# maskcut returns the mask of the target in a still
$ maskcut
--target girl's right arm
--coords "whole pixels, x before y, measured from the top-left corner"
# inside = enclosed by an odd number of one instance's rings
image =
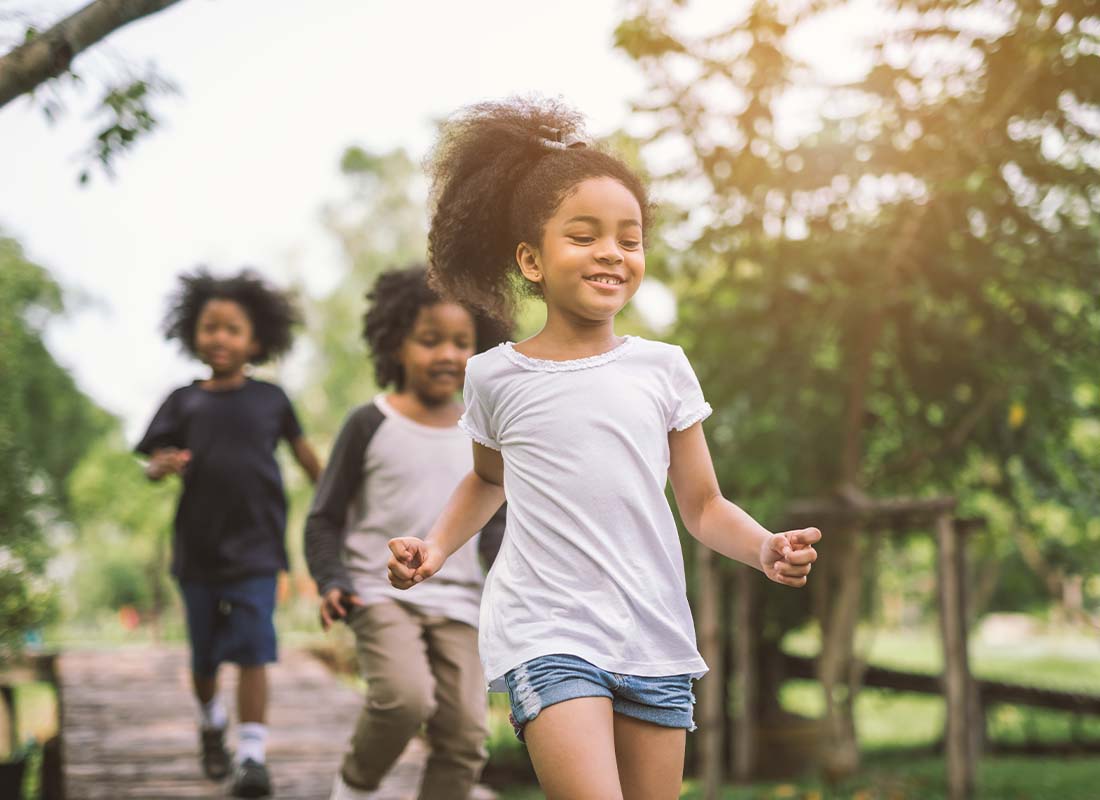
[[[702,544],[729,558],[734,559],[760,570],[772,581],[795,587],[804,586],[817,554],[813,546],[822,536],[816,528],[772,534],[742,509],[723,497],[719,487],[701,423],[697,423],[682,431],[674,431],[669,434],[670,454],[669,476],[685,528]]]
[[[474,469],[462,480],[425,540],[414,537],[390,539],[389,581],[398,589],[407,589],[437,573],[447,558],[461,547],[485,526],[504,502],[503,473],[503,461],[499,451],[474,443]]]

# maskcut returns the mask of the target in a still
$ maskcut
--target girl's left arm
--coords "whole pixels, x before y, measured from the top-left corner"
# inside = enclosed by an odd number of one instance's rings
[[[696,423],[685,430],[669,432],[670,458],[669,476],[681,517],[688,530],[699,542],[721,554],[760,570],[772,581],[796,587],[804,586],[817,554],[812,545],[822,537],[816,528],[772,534],[742,509],[721,495],[701,423]]]
[[[316,484],[322,470],[320,462],[315,452],[305,437],[300,435],[290,442],[295,458],[310,479],[311,483]]]

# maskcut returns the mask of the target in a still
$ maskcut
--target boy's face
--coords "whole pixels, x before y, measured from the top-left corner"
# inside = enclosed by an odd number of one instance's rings
[[[258,351],[260,345],[254,338],[252,322],[243,307],[235,301],[224,299],[211,299],[204,305],[196,325],[195,338],[195,348],[203,362],[210,366],[215,375],[230,375],[239,372]]]
[[[427,405],[436,405],[451,401],[462,388],[467,359],[474,354],[476,345],[476,328],[474,319],[466,309],[454,303],[440,303],[421,308],[410,332],[397,354],[404,371],[404,390],[414,394]]]

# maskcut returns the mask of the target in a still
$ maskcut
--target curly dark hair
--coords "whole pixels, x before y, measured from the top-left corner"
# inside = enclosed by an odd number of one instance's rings
[[[636,197],[643,213],[643,230],[647,229],[651,212],[647,191],[641,179],[619,158],[592,146],[572,148],[556,146],[573,134],[583,139],[581,115],[558,102],[539,99],[514,98],[469,106],[443,124],[439,140],[426,165],[432,181],[433,210],[429,234],[430,281],[443,294],[502,319],[510,318],[518,285],[538,295],[537,285],[523,280],[514,256],[519,243],[540,244],[544,225],[577,184],[589,178],[610,177],[618,181]]]
[[[377,381],[381,388],[393,384],[399,390],[403,388],[404,372],[399,357],[399,349],[412,329],[420,309],[444,302],[444,298],[429,284],[427,266],[419,264],[400,269],[393,269],[382,273],[366,296],[368,309],[364,316],[363,337],[370,348]],[[471,308],[476,330],[476,352],[482,352],[507,339],[511,331],[511,323]]]
[[[293,343],[292,328],[301,323],[302,318],[291,294],[277,289],[251,269],[245,269],[236,275],[223,278],[215,277],[203,266],[193,272],[181,275],[176,292],[171,297],[163,325],[166,338],[178,340],[184,349],[192,355],[198,357],[195,342],[195,335],[199,318],[207,302],[214,299],[234,301],[244,309],[253,327],[253,335],[259,346],[258,351],[249,361],[254,364],[261,364],[286,352]]]

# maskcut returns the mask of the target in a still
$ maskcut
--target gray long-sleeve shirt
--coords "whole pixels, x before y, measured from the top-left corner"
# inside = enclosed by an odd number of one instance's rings
[[[367,604],[395,599],[476,627],[484,575],[478,549],[490,563],[500,545],[504,524],[503,507],[481,533],[453,554],[434,578],[405,591],[393,588],[387,580],[388,540],[399,535],[425,537],[461,479],[472,469],[472,453],[469,438],[457,427],[439,428],[422,425],[400,414],[382,396],[354,410],[345,421],[320,480],[306,525],[305,549],[308,566],[322,594],[335,587],[354,592]]]

